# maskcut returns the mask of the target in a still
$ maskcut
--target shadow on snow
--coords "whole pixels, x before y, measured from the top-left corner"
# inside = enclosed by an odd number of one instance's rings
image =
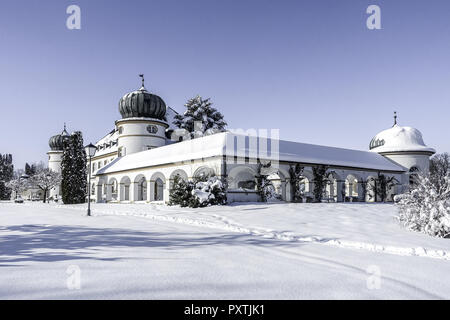
[[[215,245],[238,246],[252,245],[257,246],[285,246],[300,245],[297,243],[256,238],[248,234],[226,234],[218,232],[214,235],[205,236],[200,233],[174,233],[146,232],[115,228],[98,228],[79,226],[51,226],[32,224],[28,225],[21,225],[0,227],[0,266],[6,266],[11,263],[34,261],[60,261],[80,259],[115,261],[122,259],[120,257],[104,258],[98,256],[99,251],[115,248],[141,248],[171,250]],[[19,233],[21,234],[4,234],[7,232]],[[125,252],[134,252],[130,250]]]

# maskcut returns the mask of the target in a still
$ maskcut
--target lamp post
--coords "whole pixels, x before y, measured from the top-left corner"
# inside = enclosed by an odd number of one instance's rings
[[[91,181],[91,160],[95,153],[97,149],[97,147],[91,143],[89,145],[85,146],[85,151],[89,158],[88,183],[88,204],[87,215],[90,216],[90,201],[91,193],[90,189]]]

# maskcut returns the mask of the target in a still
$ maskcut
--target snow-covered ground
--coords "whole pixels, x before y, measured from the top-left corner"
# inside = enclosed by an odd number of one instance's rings
[[[144,204],[92,204],[93,217],[85,217],[86,205],[67,206],[63,205],[35,203],[16,204],[2,202],[0,206],[0,299],[110,299],[335,299],[403,299],[450,298],[450,239],[434,239],[426,235],[403,230],[394,219],[396,208],[388,204],[288,204],[284,203],[262,204],[241,204],[194,209]],[[78,278],[82,287],[76,290]]]

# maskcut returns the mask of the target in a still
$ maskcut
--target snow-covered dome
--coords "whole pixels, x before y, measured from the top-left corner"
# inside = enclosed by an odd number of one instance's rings
[[[56,135],[51,137],[49,140],[49,146],[52,151],[62,151],[64,146],[64,141],[69,135],[67,131],[66,132],[66,127],[64,124],[64,129],[61,134]]]
[[[164,101],[158,96],[148,92],[144,86],[144,80],[143,75],[139,75],[142,77],[142,87],[138,90],[129,93],[125,95],[120,99],[119,104],[119,111],[123,118],[139,118],[141,117],[158,119],[163,120],[166,112],[166,105]]]
[[[434,154],[435,150],[426,146],[423,140],[421,132],[415,128],[404,126],[399,126],[396,122],[393,127],[378,133],[371,141],[369,146],[371,151],[379,153],[402,152],[424,152]]]

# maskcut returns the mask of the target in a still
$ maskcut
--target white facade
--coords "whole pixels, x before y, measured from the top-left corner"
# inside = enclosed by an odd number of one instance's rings
[[[370,143],[370,151],[353,150],[233,134],[229,132],[216,134],[180,142],[170,141],[165,134],[170,129],[175,114],[174,110],[166,106],[161,98],[147,92],[143,84],[141,89],[127,94],[120,100],[119,107],[122,119],[116,121],[114,129],[96,143],[97,150],[92,160],[91,200],[99,202],[156,202],[167,203],[175,175],[185,179],[191,179],[204,172],[223,178],[228,184],[227,192],[228,202],[241,201],[259,201],[260,197],[256,190],[257,161],[270,162],[270,178],[278,200],[293,201],[293,189],[290,170],[296,164],[304,168],[300,187],[303,201],[311,201],[315,184],[313,170],[319,166],[327,166],[326,184],[323,200],[331,202],[354,201],[392,201],[394,195],[404,192],[409,186],[411,175],[418,171],[427,171],[429,167],[429,157],[436,152],[424,144],[421,133],[417,129],[398,126],[395,121],[394,126],[377,134]],[[374,190],[380,175],[395,182],[387,192],[387,198],[382,200]],[[49,167],[56,172],[59,168],[62,151],[49,151]]]
[[[49,157],[48,164],[48,168],[53,171],[56,172],[61,173],[61,166],[63,151],[49,151],[47,153]],[[57,186],[53,188],[52,188],[49,193],[49,198],[55,199],[54,198],[60,195],[60,188],[61,187]]]
[[[129,118],[115,121],[118,132],[118,147],[119,151],[122,156],[162,146],[166,144],[165,130],[169,127],[167,123],[161,120],[144,118]]]

